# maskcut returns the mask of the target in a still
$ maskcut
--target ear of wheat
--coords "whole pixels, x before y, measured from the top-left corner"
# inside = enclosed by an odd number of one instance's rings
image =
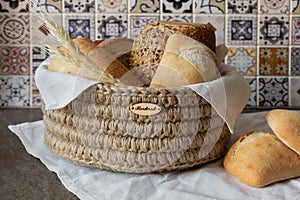
[[[59,43],[61,47],[65,47],[63,48],[68,50],[67,51],[63,51],[56,45],[47,44],[49,50],[65,62],[72,65],[72,66],[80,68],[81,72],[79,75],[85,76],[86,78],[90,78],[98,80],[100,82],[110,84],[121,84],[121,82],[110,75],[110,74],[106,73],[97,67],[97,65],[93,62],[84,54],[80,51],[78,46],[74,43],[68,34],[61,25],[56,24],[50,17],[43,13],[39,11],[39,16],[44,23],[43,25],[43,29],[47,30],[52,37],[55,43]]]

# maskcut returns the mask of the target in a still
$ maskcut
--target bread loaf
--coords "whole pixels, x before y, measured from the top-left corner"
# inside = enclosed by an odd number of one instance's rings
[[[217,78],[218,68],[217,70],[218,62],[215,53],[204,44],[182,34],[172,34],[169,38],[166,44],[165,50],[160,63],[155,73],[151,82],[150,87],[156,88],[165,87],[171,87],[180,86],[205,82],[213,80]]]
[[[266,120],[271,129],[272,129],[277,137],[285,144],[290,148],[293,150],[300,156],[300,113],[294,111],[279,109],[275,109],[270,111],[266,114]]]
[[[121,38],[119,39],[109,39],[104,41],[89,51],[88,55],[89,59],[95,63],[97,67],[107,73],[111,74],[114,78],[119,79],[123,83],[129,85],[140,86],[144,85],[129,71],[130,70],[117,59],[127,53],[131,51],[133,41],[130,39]]]
[[[198,41],[203,43],[207,46],[213,51],[215,51],[215,28],[210,24],[205,24],[189,23],[162,21],[158,22],[154,21],[148,24],[144,27],[142,29],[135,39],[133,46],[133,50],[130,57],[130,63],[133,67],[134,73],[146,84],[150,84],[152,78],[157,68],[163,54],[164,49],[169,36],[176,33],[180,33],[188,36]]]
[[[300,157],[296,153],[281,142],[275,135],[262,131],[253,131],[245,134],[238,139],[230,149],[226,155],[223,163],[226,170],[238,179],[244,183],[254,187],[261,187],[280,181],[300,176]]]

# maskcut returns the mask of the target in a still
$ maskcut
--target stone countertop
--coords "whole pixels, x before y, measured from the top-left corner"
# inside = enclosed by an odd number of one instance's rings
[[[40,109],[25,109],[8,108],[4,109],[0,109],[0,184],[0,198],[6,200],[10,199],[35,200],[35,199],[42,200],[53,200],[60,199],[69,200],[78,199],[75,195],[67,190],[62,184],[55,173],[49,171],[42,162],[29,154],[28,154],[18,137],[8,129],[8,125],[19,124],[19,123],[36,121],[42,119],[42,113]],[[263,109],[247,109],[243,112],[251,112],[264,111]]]
[[[0,197],[4,200],[47,200],[73,200],[78,199],[74,194],[68,191],[60,181],[55,173],[48,170],[39,160],[27,153],[19,138],[8,129],[8,125],[13,124],[17,124],[25,122],[37,121],[42,119],[42,113],[40,109],[0,109]]]

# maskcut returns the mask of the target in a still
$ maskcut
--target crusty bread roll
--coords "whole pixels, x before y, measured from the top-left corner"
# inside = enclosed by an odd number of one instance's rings
[[[271,129],[272,129],[277,137],[285,144],[290,148],[293,150],[300,156],[300,113],[293,111],[286,110],[280,109],[276,109],[269,111],[266,115],[266,120]]]
[[[178,22],[168,21],[152,21],[142,28],[140,32],[136,37],[133,46],[133,50],[130,57],[130,63],[133,67],[134,73],[146,84],[150,84],[154,74],[161,60],[165,47],[167,41],[169,36],[173,34],[183,34],[188,36],[198,41],[203,43],[215,52],[216,45],[215,42],[215,28],[211,24],[189,23]]]
[[[133,42],[134,41],[130,39],[121,38],[117,39],[109,39],[102,42],[94,48],[89,51],[88,54],[89,59],[95,63],[97,67],[107,73],[111,74],[114,78],[118,79],[123,83],[129,85],[140,86],[144,85],[129,71],[129,69],[118,60],[118,56],[119,57],[131,51]]]
[[[262,131],[252,131],[245,134],[238,139],[226,154],[223,164],[226,170],[238,179],[248,185],[255,187],[262,187],[273,183],[291,178],[300,176],[300,156],[281,142],[275,135]]]
[[[169,87],[180,86],[205,82],[213,80],[217,78],[218,66],[218,62],[215,53],[204,44],[182,34],[172,34],[169,38],[166,44],[165,50],[159,65],[155,73],[151,82],[150,87],[156,88],[165,87]]]

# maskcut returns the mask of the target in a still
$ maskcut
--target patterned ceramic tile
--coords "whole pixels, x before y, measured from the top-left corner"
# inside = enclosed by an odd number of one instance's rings
[[[240,44],[238,45],[247,44],[256,44],[256,38],[257,40],[256,33],[257,31],[256,16],[230,16],[229,18],[228,16],[227,39],[227,43],[230,44]]]
[[[125,0],[97,0],[98,12],[117,13],[123,12],[127,12],[127,1]],[[130,2],[132,2],[131,0]]]
[[[127,16],[125,15],[98,15],[97,18],[97,39],[119,38],[122,38],[127,37]]]
[[[160,0],[131,0],[129,1],[130,5],[130,9],[132,13],[158,13],[160,10]]]
[[[0,15],[0,44],[29,44],[29,15]]]
[[[32,97],[32,102],[31,100],[32,106],[38,107],[42,105],[42,101],[41,96],[38,89],[37,88],[35,81],[35,80],[32,76],[32,83],[31,87]]]
[[[300,106],[300,77],[292,77],[291,80],[290,94],[291,100],[291,106]]]
[[[164,0],[162,5],[163,7],[162,9],[163,13],[192,13],[192,8],[193,6],[192,1],[188,0]]]
[[[192,15],[188,15],[187,14],[183,15],[161,15],[161,20],[166,21],[171,21],[186,22],[192,22],[193,18]]]
[[[252,107],[257,106],[257,79],[255,78],[246,78],[244,79],[248,82],[251,89],[251,94],[249,100],[246,105],[248,107]]]
[[[31,31],[31,44],[36,45],[45,45],[43,44],[52,42],[52,40],[50,36],[49,35],[45,35],[40,29],[44,22],[40,20],[40,19],[37,14],[32,14],[31,17],[31,24],[32,22]],[[49,17],[51,17],[51,20],[55,21],[58,25],[61,25],[62,23],[62,19],[61,15],[57,14],[49,14]]]
[[[0,106],[29,106],[30,104],[30,92],[29,87],[30,89],[30,78],[28,77],[11,77],[7,76],[9,77],[0,77]]]
[[[300,14],[300,1],[298,0],[292,0],[291,5],[293,15],[294,14]]]
[[[288,48],[261,48],[263,47],[259,48],[259,74],[261,75],[284,76],[288,75],[288,63],[289,57]]]
[[[260,0],[260,12],[263,13],[289,13],[289,1],[291,0]]]
[[[225,0],[195,0],[195,13],[212,13],[217,14],[224,13],[225,7]]]
[[[232,13],[241,14],[250,13],[254,14],[257,13],[257,0],[228,0],[227,3],[227,7],[228,13]]]
[[[95,11],[95,1],[87,0],[64,0],[64,11],[67,13],[75,13],[73,12],[80,13],[90,13]]]
[[[225,19],[224,15],[196,15],[195,18],[195,22],[198,23],[211,23],[216,29],[216,33],[215,31],[216,37],[216,43],[217,45],[225,43],[224,34],[224,29]]]
[[[33,0],[31,4],[31,11],[34,12],[45,12],[54,13],[61,12],[62,8],[62,0]]]
[[[259,78],[259,106],[265,107],[280,106],[288,106],[288,78]]]
[[[133,40],[134,39],[136,35],[140,32],[141,28],[145,26],[147,24],[152,21],[156,21],[158,20],[158,16],[131,16],[130,19],[130,36]]]
[[[235,48],[230,48],[228,53],[227,56],[227,63],[232,66],[236,68],[236,70],[242,74],[243,75],[256,75],[256,65],[257,67],[256,59],[257,57],[256,52],[256,48],[246,47],[239,47]]]
[[[11,12],[9,13],[16,12],[28,12],[28,0],[4,0],[0,1],[0,12]]]
[[[291,50],[291,58],[290,56],[291,62],[291,75],[294,76],[300,76],[300,48],[296,47],[292,47]]]
[[[0,46],[0,75],[29,75],[30,71],[30,52],[29,47],[12,47]]]
[[[94,24],[94,15],[90,15],[87,14],[83,15],[66,15],[64,21],[65,25],[65,29],[69,32],[69,34],[72,39],[75,38],[82,37],[89,38],[93,40],[95,36],[94,29],[95,25]]]
[[[292,44],[300,44],[300,17],[293,17],[292,20]]]
[[[45,47],[46,46],[32,46],[32,74],[34,75],[36,70],[45,59],[49,57],[49,54]]]
[[[274,44],[281,45],[288,44],[289,36],[288,32],[289,21],[288,16],[284,16],[282,15],[280,16],[261,16],[259,21],[259,44],[266,45]]]

